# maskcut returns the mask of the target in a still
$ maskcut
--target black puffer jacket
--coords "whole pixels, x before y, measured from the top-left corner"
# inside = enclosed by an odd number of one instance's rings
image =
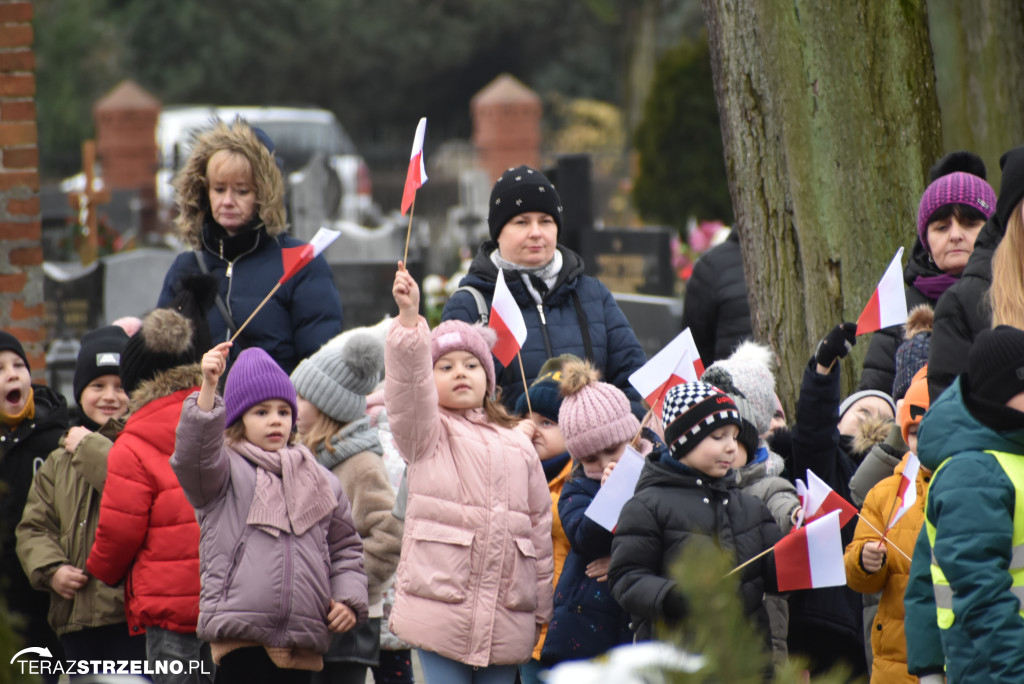
[[[734,227],[726,240],[708,251],[697,261],[686,287],[682,324],[684,329],[689,327],[704,364],[709,365],[715,361],[729,356],[739,343],[752,337],[752,324],[738,233]]]
[[[872,335],[864,361],[858,390],[870,389],[882,391],[888,394],[892,394],[895,375],[895,358],[897,349],[904,340],[904,326],[896,325],[879,330]],[[915,279],[920,276],[928,277],[941,275],[942,271],[928,259],[928,253],[918,240],[916,241],[910,258],[904,269],[903,276],[908,311],[921,304],[927,304],[934,309],[938,301],[929,298],[914,285]]]
[[[1005,232],[997,214],[993,214],[979,233],[967,265],[959,281],[947,290],[937,302],[929,352],[928,377],[930,402],[934,402],[959,374],[966,370],[968,351],[974,339],[981,331],[991,327],[991,313],[986,296],[992,281],[992,257]]]
[[[775,544],[782,535],[769,510],[759,499],[745,494],[735,487],[732,470],[725,478],[711,478],[674,461],[665,447],[658,447],[648,456],[633,496],[622,509],[613,543],[609,577],[613,597],[634,617],[634,626],[638,639],[651,639],[653,622],[670,618],[665,601],[676,582],[669,575],[671,566],[686,544],[697,536],[708,537],[735,554],[735,563],[740,564]],[[764,592],[776,593],[777,585],[774,563],[769,555],[742,569],[740,591],[745,614],[753,618],[767,641],[769,637],[768,617],[763,604]]]
[[[15,530],[22,516],[35,473],[51,452],[58,447],[62,434],[68,429],[69,417],[65,399],[49,387],[32,384],[35,418],[23,421],[13,430],[0,423],[0,525],[0,580],[3,584],[8,610],[27,616],[29,622],[23,632],[26,644],[41,646],[53,644],[54,636],[46,621],[49,608],[49,595],[33,589],[19,562],[16,552]]]

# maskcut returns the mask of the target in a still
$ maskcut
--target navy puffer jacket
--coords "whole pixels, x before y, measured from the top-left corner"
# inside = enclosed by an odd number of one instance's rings
[[[626,394],[636,415],[644,416],[640,394],[629,384],[628,377],[646,362],[646,356],[632,328],[608,289],[599,280],[584,274],[584,263],[578,255],[559,245],[564,264],[553,287],[543,296],[542,305],[537,305],[521,278],[505,276],[508,288],[522,311],[528,333],[521,355],[527,384],[532,383],[546,359],[566,353],[590,359],[601,372],[603,380],[618,387]],[[493,240],[481,246],[460,286],[470,286],[482,293],[489,311],[498,271],[489,256],[498,246]],[[505,368],[495,359],[497,384],[502,390],[502,403],[512,411],[524,387],[517,361]],[[480,319],[477,303],[471,293],[463,291],[454,294],[445,305],[441,320],[455,319],[475,324]]]

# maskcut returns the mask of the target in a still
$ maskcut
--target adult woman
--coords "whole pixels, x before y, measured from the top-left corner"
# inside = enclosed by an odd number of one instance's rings
[[[1002,174],[999,198],[996,204],[996,210],[979,234],[974,251],[960,279],[940,300],[936,308],[928,365],[929,393],[931,401],[935,401],[945,388],[966,369],[967,355],[975,337],[994,323],[1024,327],[1024,321],[1020,320],[1022,288],[1020,281],[1024,258],[1024,223],[1021,219],[1021,201],[1024,196],[1024,145],[1005,152],[1000,159]],[[1018,313],[1016,319],[1011,316],[1015,309]]]
[[[934,307],[942,294],[957,281],[967,265],[980,230],[996,207],[995,193],[985,179],[985,166],[981,159],[969,152],[954,152],[940,159],[930,170],[930,183],[920,199],[917,224],[919,239],[915,244],[903,274],[908,310],[922,304]],[[874,389],[894,394],[895,352],[903,339],[902,326],[891,326],[873,335],[863,366],[859,389]]]
[[[218,300],[207,314],[212,343],[228,340],[255,309],[282,275],[282,249],[304,244],[285,233],[284,180],[273,153],[273,144],[265,133],[239,119],[230,125],[220,121],[197,136],[190,156],[175,180],[178,211],[176,226],[195,251],[179,255],[168,270],[157,305],[168,306],[190,277],[207,272],[217,280]],[[320,256],[284,284],[243,331],[231,349],[232,360],[243,348],[261,346],[288,374],[304,358],[318,350],[321,345],[342,331],[342,311],[340,298],[325,260]]]
[[[556,189],[541,172],[524,165],[507,170],[495,184],[490,197],[488,222],[491,239],[482,245],[460,287],[470,287],[483,296],[483,309],[476,301],[474,292],[459,290],[448,301],[442,313],[442,320],[456,319],[473,323],[489,310],[499,269],[504,271],[506,284],[522,312],[529,333],[521,352],[527,385],[534,380],[545,360],[567,352],[589,360],[602,372],[603,379],[627,393],[635,414],[644,415],[640,397],[627,379],[647,359],[630,325],[607,288],[593,277],[584,275],[583,261],[576,253],[556,243],[561,226],[562,206]],[[505,367],[495,361],[502,402],[512,411],[525,387],[518,363]]]

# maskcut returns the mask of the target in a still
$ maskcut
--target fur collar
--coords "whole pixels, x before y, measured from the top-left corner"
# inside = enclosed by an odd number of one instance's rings
[[[202,371],[199,363],[176,367],[159,373],[153,378],[141,383],[132,394],[130,398],[131,412],[136,412],[151,401],[168,396],[181,390],[199,386],[202,382]]]

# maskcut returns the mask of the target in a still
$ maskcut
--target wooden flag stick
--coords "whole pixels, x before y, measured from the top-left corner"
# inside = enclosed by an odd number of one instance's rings
[[[735,573],[759,559],[765,556],[769,553],[773,551],[775,547],[772,546],[753,557],[736,567],[724,576],[729,576]]]
[[[869,521],[858,512],[858,517],[871,529],[875,532],[880,535],[881,539],[891,546],[903,556],[903,557],[912,562],[912,558],[890,540],[886,538],[884,533],[880,531]]]
[[[529,393],[525,373],[520,351],[517,351],[517,356],[521,372],[521,376],[524,387],[525,396],[528,410],[529,413],[532,413],[532,407],[530,401]]]
[[[411,234],[411,230],[414,210],[415,208],[415,194],[410,207],[409,224],[408,222],[407,234],[403,259],[403,263],[407,263],[407,257]]]
[[[648,410],[644,417],[636,434],[630,443],[635,448],[636,448],[643,430],[649,423],[653,415],[655,408],[664,397],[669,389],[666,383],[662,389],[658,396]]]
[[[240,327],[236,331],[230,339],[231,343],[236,339],[241,332],[254,317],[276,292],[280,288],[281,284],[279,281],[270,292],[266,296]]]

